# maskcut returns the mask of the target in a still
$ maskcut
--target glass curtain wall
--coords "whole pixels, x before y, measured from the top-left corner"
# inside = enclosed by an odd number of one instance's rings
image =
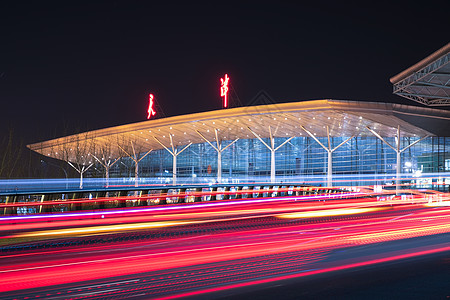
[[[396,172],[396,152],[382,141],[373,136],[359,136],[352,139],[333,152],[333,178],[349,185],[355,184],[351,181],[364,182],[365,177],[369,179],[368,184],[374,184],[373,180],[379,177],[386,181],[386,177],[393,178]],[[320,146],[315,140],[309,137],[295,137],[276,151],[275,155],[277,180],[290,179],[300,181],[304,178],[312,178],[317,177],[322,183],[327,171],[327,151]],[[236,178],[258,180],[267,180],[270,176],[270,150],[256,138],[239,140],[222,152],[222,178],[226,180]],[[402,152],[401,157],[401,173],[417,177],[426,173],[441,173],[450,172],[450,137],[429,137]],[[192,144],[177,157],[177,177],[209,178],[214,179],[217,175],[217,152],[208,143]],[[139,163],[140,177],[172,178],[172,156],[165,149],[153,151]],[[121,177],[134,176],[134,164],[130,159],[124,158],[112,168],[110,173],[112,177]],[[403,137],[400,145],[402,149],[415,142],[418,138]],[[331,142],[333,148],[345,141],[348,137],[332,137]],[[275,147],[284,142],[287,138],[275,138]],[[395,147],[395,138],[384,138],[389,143]],[[324,138],[318,138],[323,145],[328,145],[328,140]],[[232,141],[223,141],[223,147],[227,146]],[[270,145],[269,139],[264,139],[266,143]]]

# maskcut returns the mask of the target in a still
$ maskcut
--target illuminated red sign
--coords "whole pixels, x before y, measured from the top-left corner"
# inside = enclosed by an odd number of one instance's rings
[[[220,91],[221,97],[225,98],[224,99],[223,106],[224,108],[228,107],[228,101],[227,96],[229,88],[228,87],[229,82],[229,78],[227,74],[225,74],[224,78],[221,78],[221,86]]]
[[[156,114],[155,110],[154,109],[154,99],[153,101],[154,97],[153,94],[149,94],[149,102],[148,111],[148,115],[147,119],[149,119]]]

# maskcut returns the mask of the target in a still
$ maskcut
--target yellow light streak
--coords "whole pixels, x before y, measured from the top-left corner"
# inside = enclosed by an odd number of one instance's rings
[[[333,216],[350,215],[378,211],[386,209],[387,208],[347,208],[345,209],[334,209],[315,211],[301,212],[278,215],[279,218],[307,218],[322,217]]]
[[[444,201],[440,202],[441,201],[437,202],[432,202],[424,204],[424,206],[429,207],[435,207],[450,206],[450,201]]]
[[[48,236],[71,235],[89,234],[100,233],[104,233],[114,231],[114,232],[118,231],[135,230],[144,229],[165,227],[188,224],[193,222],[181,221],[176,221],[172,222],[150,222],[130,224],[112,225],[102,226],[98,226],[83,228],[70,228],[66,229],[50,230],[35,232],[31,232],[21,233],[10,237],[41,237]]]
[[[386,240],[390,240],[399,238],[403,238],[436,234],[450,232],[450,224],[441,224],[443,225],[425,226],[418,226],[414,228],[401,229],[397,230],[389,229],[389,231],[381,232],[380,233],[362,234],[349,238],[350,241],[362,241],[366,240],[367,241],[375,239]]]

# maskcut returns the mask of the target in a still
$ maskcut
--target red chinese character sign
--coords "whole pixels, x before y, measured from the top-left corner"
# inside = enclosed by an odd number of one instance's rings
[[[223,107],[226,108],[228,107],[228,93],[229,87],[228,89],[229,82],[229,78],[227,74],[225,74],[224,78],[219,79],[221,80],[220,94],[222,98],[223,96]]]
[[[154,96],[153,94],[149,94],[149,99],[148,114],[147,119],[149,119],[156,114],[156,111],[154,109]]]

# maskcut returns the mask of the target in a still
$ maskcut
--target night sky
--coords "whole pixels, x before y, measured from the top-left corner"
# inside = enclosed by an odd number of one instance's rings
[[[190,0],[181,4],[171,1],[119,1],[101,2],[63,1],[57,2],[35,1],[3,1],[0,5],[0,68],[1,134],[11,127],[26,144],[53,138],[80,130],[90,130],[146,120],[148,93],[153,93],[166,116],[220,109],[219,81],[226,72],[231,77],[231,84],[242,103],[248,103],[260,90],[264,90],[277,102],[286,102],[330,98],[336,99],[406,103],[414,105],[418,104],[393,95],[390,78],[429,55],[450,41],[450,1],[411,1],[394,4],[382,1],[344,3],[340,1],[328,2],[311,1],[307,4],[296,4],[292,2],[240,2],[212,1],[207,4],[194,4]]]

